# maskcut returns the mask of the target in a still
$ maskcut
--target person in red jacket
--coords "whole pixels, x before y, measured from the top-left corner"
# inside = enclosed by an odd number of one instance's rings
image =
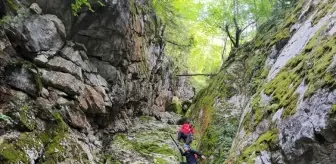
[[[192,141],[192,139],[194,131],[193,125],[188,121],[182,125],[179,130],[178,134],[178,138],[177,138],[179,142],[182,138],[185,142],[185,143],[189,145]]]

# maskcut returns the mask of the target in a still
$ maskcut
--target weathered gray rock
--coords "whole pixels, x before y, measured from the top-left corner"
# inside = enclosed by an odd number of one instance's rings
[[[118,70],[113,66],[106,62],[104,62],[96,60],[92,60],[92,61],[97,68],[100,75],[110,83],[113,84],[118,83],[119,77],[120,79],[120,74]]]
[[[31,4],[30,8],[32,12],[34,12],[36,14],[41,14],[42,12],[42,10],[37,3],[32,3],[34,4]]]
[[[21,63],[17,62],[19,63],[13,63],[7,66],[6,68],[5,77],[7,84],[28,94],[35,97],[38,96],[42,86],[39,75],[29,63]]]
[[[82,54],[86,52],[82,52],[75,50],[71,47],[65,46],[61,51],[61,56],[66,59],[71,61],[82,68],[84,71],[89,72],[97,72],[97,68],[88,60],[87,56],[84,56],[85,55]],[[83,59],[83,55],[84,57]]]
[[[336,141],[336,135],[334,134],[335,130],[327,124],[329,120],[330,114],[331,106],[336,100],[336,91],[330,92],[323,90],[319,91],[310,98],[304,101],[302,105],[298,106],[296,114],[292,118],[282,121],[279,134],[280,142],[281,147],[287,158],[291,161],[301,161],[301,164],[305,162],[303,157],[308,151],[306,144],[319,144],[319,142],[332,142]],[[318,151],[323,151],[319,149],[316,149],[314,154],[318,155]]]
[[[177,88],[174,94],[178,97],[183,101],[191,100],[194,96],[195,92],[195,90],[188,81],[189,80],[185,77],[180,77],[176,80],[177,85],[176,83]]]
[[[133,161],[143,161],[149,163],[166,161],[168,163],[176,163],[178,155],[168,135],[176,132],[176,126],[167,124],[174,124],[178,119],[178,115],[158,113],[164,111],[167,103],[173,95],[173,85],[179,84],[179,94],[184,95],[183,83],[176,80],[171,80],[171,71],[164,72],[170,69],[171,64],[162,53],[163,42],[159,44],[153,42],[160,33],[155,27],[159,27],[160,23],[148,7],[148,1],[104,1],[106,7],[102,7],[97,3],[91,3],[95,13],[87,12],[85,6],[80,10],[79,16],[74,19],[70,1],[56,0],[52,2],[45,0],[26,0],[21,2],[28,7],[18,11],[16,16],[12,17],[6,28],[6,33],[0,33],[0,85],[4,84],[2,80],[3,68],[12,60],[23,57],[32,60],[41,74],[42,86],[42,91],[35,100],[28,96],[23,89],[12,87],[8,93],[12,101],[4,101],[17,108],[16,101],[38,104],[38,107],[29,110],[29,120],[33,123],[23,127],[23,131],[30,131],[26,135],[33,136],[35,141],[41,142],[44,147],[31,147],[30,142],[22,142],[18,135],[9,140],[14,147],[21,147],[13,152],[21,154],[24,158],[7,163],[51,162],[62,163],[101,163]],[[131,153],[122,152],[134,152],[124,147],[119,150],[107,144],[111,142],[113,134],[126,131],[131,129],[136,133],[142,129],[146,129],[146,137],[139,140],[149,139],[152,131],[159,132],[155,136],[155,148],[162,146],[167,153],[162,153],[158,150],[154,153],[150,153],[145,150],[138,151],[138,158]],[[153,114],[164,123],[152,119],[148,122],[141,122],[142,126],[132,129],[134,117]],[[0,95],[0,111],[9,109],[3,104],[4,97]],[[2,151],[5,146],[0,135],[0,159],[3,160]],[[18,130],[6,125],[4,132],[0,130],[0,134]],[[108,158],[111,154],[110,149],[121,151],[116,153],[117,157]],[[9,48],[13,45],[21,54],[16,54],[15,49],[10,53]],[[47,15],[43,15],[37,6],[31,2],[36,2]],[[146,158],[153,154],[156,158],[152,160]],[[149,145],[153,143],[142,142],[138,144]],[[1,50],[6,50],[6,55],[2,55]],[[18,146],[13,140],[23,144]],[[65,40],[66,36],[74,40]],[[161,140],[164,134],[165,140]],[[13,79],[18,78],[11,75]]]
[[[270,72],[267,78],[268,82],[269,81],[274,78],[284,65],[292,58],[299,54],[304,47],[308,42],[321,27],[325,25],[329,20],[330,15],[327,16],[320,19],[317,25],[313,26],[311,26],[311,22],[313,18],[314,17],[309,17],[300,27],[294,34],[283,49],[279,55],[279,56],[273,66],[271,67]]]
[[[24,28],[23,34],[27,41],[25,48],[30,52],[35,52],[53,50],[60,50],[61,48],[64,44],[64,42],[55,23],[56,22],[61,20],[57,20],[57,17],[43,16],[36,16],[31,18],[24,23],[23,30]]]
[[[66,38],[66,34],[65,27],[63,23],[56,15],[46,14],[47,15],[43,15],[41,16],[47,19],[52,21],[56,27],[57,29],[57,31],[64,40]]]
[[[255,163],[256,164],[273,164],[270,162],[272,162],[271,160],[270,153],[266,151],[262,151],[260,156],[257,157]]]
[[[39,65],[45,65],[48,61],[48,59],[46,55],[39,55],[34,58],[34,63],[38,64]]]
[[[44,84],[48,86],[51,86],[60,90],[70,95],[80,95],[81,91],[83,91],[84,87],[84,84],[79,80],[73,76],[67,73],[58,72],[54,71],[48,71],[41,69],[43,85]]]
[[[78,65],[82,64],[80,63],[83,62],[82,58],[79,52],[80,51],[76,51],[71,47],[66,46],[61,50],[60,54],[61,52],[62,57],[66,58],[66,59],[70,60]]]
[[[307,47],[307,43],[311,40],[310,44],[314,45],[313,51],[319,48],[320,41],[334,39],[329,34],[335,26],[335,22],[334,18],[336,13],[334,10],[325,8],[322,12],[321,6],[331,6],[336,7],[335,3],[330,4],[326,1],[303,1],[302,11],[297,15],[298,19],[293,25],[289,26],[292,36],[289,41],[281,50],[275,47],[267,47],[267,58],[264,66],[264,70],[271,68],[265,81],[261,80],[260,88],[265,89],[254,92],[255,95],[249,98],[250,103],[245,107],[237,133],[232,146],[230,155],[237,163],[241,162],[252,161],[256,163],[287,163],[306,164],[321,163],[330,164],[334,163],[336,141],[335,128],[336,124],[335,117],[335,109],[336,97],[333,78],[335,75],[335,57],[333,56],[331,64],[322,66],[324,70],[307,75],[307,73],[299,74],[309,70],[320,69],[319,64],[329,64],[329,61],[321,61],[322,57],[305,61],[297,55],[305,53],[304,57],[309,57],[315,55],[315,52],[309,53],[311,47]],[[278,100],[284,97],[278,97],[279,92],[289,93],[296,97],[290,100],[291,106],[294,110],[287,106],[279,106],[280,101],[288,101],[287,99],[283,100]],[[276,76],[280,73],[287,73],[290,77],[292,72],[295,78],[290,80],[288,86],[282,88],[282,82],[286,83],[286,78],[282,79],[274,79],[282,76]],[[269,88],[269,84],[275,85],[276,89],[267,95],[264,95]],[[287,69],[297,66],[301,60],[303,65],[302,69],[294,70]],[[307,81],[310,77],[320,76],[326,79],[320,79],[312,81]],[[247,82],[242,87],[248,87],[252,82]],[[333,80],[329,81],[326,77],[330,77]],[[280,80],[275,83],[270,84],[276,80]],[[324,15],[318,15],[324,11]],[[260,145],[267,143],[265,147]],[[237,61],[240,58],[234,57]],[[295,80],[296,76],[301,77]],[[317,40],[312,40],[313,36]]]
[[[64,59],[60,57],[57,56],[53,58],[47,63],[47,66],[51,68],[53,70],[68,73],[72,74],[74,76],[80,80],[84,77],[82,77],[82,72],[81,67],[78,66],[70,61]]]
[[[85,81],[86,83],[91,85],[96,86],[108,87],[108,83],[107,82],[104,78],[99,75],[91,73],[84,73],[84,76],[86,81]]]

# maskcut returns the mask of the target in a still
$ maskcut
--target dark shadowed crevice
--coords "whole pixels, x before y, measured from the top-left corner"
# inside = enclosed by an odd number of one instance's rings
[[[6,15],[6,11],[5,6],[3,2],[4,1],[0,1],[0,19],[1,19]]]
[[[315,131],[315,128],[314,131],[314,136],[317,142],[321,144],[327,143],[326,142],[326,141],[325,137],[321,134]]]

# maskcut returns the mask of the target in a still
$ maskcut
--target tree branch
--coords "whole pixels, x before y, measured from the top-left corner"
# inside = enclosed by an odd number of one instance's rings
[[[241,30],[242,32],[246,30],[248,27],[256,23],[256,21],[254,21],[250,23]]]
[[[175,75],[178,76],[214,76],[218,74],[181,74],[179,75]]]
[[[176,46],[183,47],[187,47],[191,46],[191,44],[187,44],[187,46],[185,43],[185,45],[177,43],[173,41],[166,39],[163,40],[166,42],[172,44]]]
[[[231,34],[230,35],[229,27],[227,24],[225,27],[225,30],[229,38],[233,45],[235,45],[235,41]]]

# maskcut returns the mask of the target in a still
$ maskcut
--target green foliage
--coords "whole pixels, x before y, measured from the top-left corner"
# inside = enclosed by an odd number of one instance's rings
[[[163,39],[165,43],[165,54],[170,56],[175,66],[175,74],[190,73],[206,73],[217,72],[221,64],[222,43],[219,30],[214,31],[215,28],[210,29],[208,25],[204,23],[201,19],[204,6],[201,2],[190,0],[167,0],[163,1],[159,0],[151,0],[156,13],[161,20],[165,27]],[[208,77],[193,77],[192,81],[198,89],[202,88],[207,85],[207,81]]]
[[[89,10],[93,12],[93,11],[89,2],[87,1],[89,0],[75,0],[75,3],[73,3],[72,2],[71,7],[73,11],[73,15],[77,16],[79,14],[77,14],[80,9],[84,6],[88,7]]]
[[[78,16],[78,13],[82,7],[87,7],[89,11],[94,12],[90,3],[88,0],[75,0],[75,2],[71,4],[72,11],[74,16]],[[96,0],[96,4],[97,3],[101,6],[105,6],[100,0]]]
[[[238,127],[238,123],[237,119],[231,118],[232,119],[227,119],[219,118],[220,116],[218,117],[212,117],[217,121],[213,121],[207,129],[201,138],[200,145],[199,147],[203,154],[207,156],[213,156],[214,158],[214,163],[223,163],[228,156],[229,151]]]

